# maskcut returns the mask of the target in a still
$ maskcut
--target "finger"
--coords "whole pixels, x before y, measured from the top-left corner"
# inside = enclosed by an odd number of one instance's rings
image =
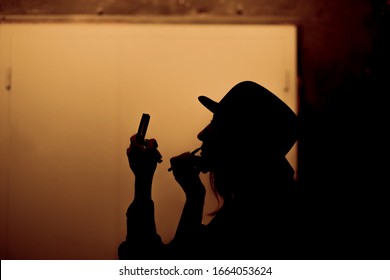
[[[177,156],[172,158],[172,159],[176,160],[180,160],[188,158],[190,156],[190,152],[185,152]]]
[[[158,163],[161,163],[162,161],[162,156],[160,152],[156,149],[155,151],[156,153],[156,158]]]
[[[132,144],[127,148],[126,153],[128,157],[134,157],[135,155],[139,155],[139,154],[144,151],[142,151],[142,148],[141,148],[135,144]]]
[[[135,134],[131,136],[130,139],[130,143],[137,143],[137,139],[135,138],[137,138],[137,134]]]
[[[158,148],[158,144],[156,140],[157,139],[148,139],[146,142],[146,148],[149,149],[156,149]]]
[[[156,159],[157,161],[157,162],[161,163],[162,161],[162,157],[161,153],[157,150],[158,145],[156,140],[154,139],[147,139],[146,142],[146,150],[152,153]]]
[[[186,152],[184,153],[183,153],[177,156],[171,158],[170,161],[172,167],[174,167],[180,164],[181,163],[186,163],[184,162],[188,161],[189,155],[190,157],[190,152]]]
[[[131,136],[130,141],[130,147],[132,147],[139,150],[144,151],[145,151],[146,147],[145,149],[144,143],[139,143],[137,140],[137,134],[135,134]]]

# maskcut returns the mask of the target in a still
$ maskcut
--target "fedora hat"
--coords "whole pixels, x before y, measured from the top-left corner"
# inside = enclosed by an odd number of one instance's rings
[[[212,125],[215,133],[228,142],[233,138],[237,141],[237,137],[244,141],[255,141],[262,152],[271,153],[275,155],[285,156],[297,140],[298,134],[298,118],[291,108],[269,90],[258,84],[252,81],[242,81],[234,86],[219,102],[214,101],[206,96],[199,96],[198,99],[205,107],[213,113]]]

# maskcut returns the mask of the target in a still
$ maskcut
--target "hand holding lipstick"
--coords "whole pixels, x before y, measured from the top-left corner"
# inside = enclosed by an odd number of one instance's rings
[[[196,149],[190,153],[190,155],[194,155],[200,151],[202,149],[200,147]],[[172,167],[171,166],[168,170],[169,172],[172,171]]]
[[[199,175],[201,171],[200,165],[201,157],[194,155],[201,149],[199,148],[191,152],[186,152],[179,155],[170,159],[171,167],[168,171],[172,170],[176,181],[177,181],[184,191],[188,199],[190,196],[191,198],[198,197],[202,198],[205,193],[205,189],[200,179]]]

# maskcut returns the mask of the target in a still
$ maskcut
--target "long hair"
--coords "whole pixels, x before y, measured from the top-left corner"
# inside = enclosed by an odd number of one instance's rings
[[[223,201],[220,200],[224,198],[221,196],[217,190],[215,183],[215,173],[212,171],[210,171],[209,176],[209,181],[211,189],[217,201],[217,208],[212,212],[207,215],[211,216],[215,216],[220,210],[223,204]]]
[[[216,215],[224,206],[239,202],[241,205],[247,203],[253,203],[258,198],[264,196],[275,195],[279,196],[288,194],[295,190],[294,170],[289,163],[284,157],[280,158],[268,159],[263,161],[251,162],[247,158],[247,164],[243,164],[242,156],[239,161],[236,157],[237,164],[232,164],[235,162],[225,160],[223,164],[219,166],[216,170],[210,171],[209,176],[210,187],[217,200],[217,209],[208,215]]]

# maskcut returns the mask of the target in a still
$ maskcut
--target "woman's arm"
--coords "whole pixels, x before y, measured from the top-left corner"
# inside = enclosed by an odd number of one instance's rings
[[[131,136],[131,142],[130,146],[127,150],[127,154],[130,166],[135,178],[134,199],[128,208],[126,215],[127,217],[127,232],[126,241],[119,246],[118,255],[120,259],[153,259],[161,257],[163,245],[161,239],[156,230],[154,212],[154,204],[152,200],[151,194],[153,178],[157,165],[158,160],[162,157],[157,150],[157,142],[153,139],[149,140],[145,145],[136,142],[136,135]]]
[[[177,249],[184,250],[193,250],[197,249],[201,239],[203,227],[202,222],[204,202],[205,202],[205,188],[199,177],[200,171],[196,165],[197,157],[189,153],[184,153],[171,159],[172,170],[176,180],[182,188],[186,196],[186,200],[173,242],[171,242]],[[195,253],[193,252],[185,252],[190,255]]]

